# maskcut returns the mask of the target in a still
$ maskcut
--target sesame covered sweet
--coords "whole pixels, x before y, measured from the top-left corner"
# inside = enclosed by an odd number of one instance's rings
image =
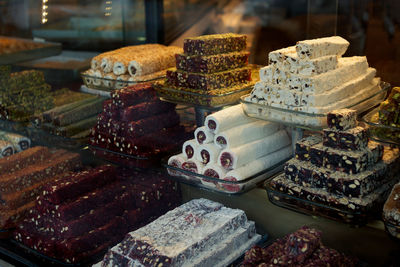
[[[206,35],[195,37],[185,39],[183,44],[184,54],[189,55],[199,55],[203,56],[207,55],[211,55],[241,51],[246,48],[246,42],[247,38],[246,35],[231,33],[227,33],[223,34]]]
[[[356,120],[357,114],[355,110],[345,109],[341,109],[337,110],[334,110],[330,112],[328,112],[327,117],[327,119],[328,127],[335,130],[347,130],[356,126]]]

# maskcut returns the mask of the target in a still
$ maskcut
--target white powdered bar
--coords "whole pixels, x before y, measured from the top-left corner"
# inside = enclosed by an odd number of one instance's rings
[[[297,56],[291,57],[286,57],[286,64],[290,73],[305,76],[313,76],[324,73],[337,68],[338,60],[337,56],[326,56],[314,59],[307,61],[300,60]]]
[[[339,36],[331,36],[333,37],[328,37],[301,41],[297,42],[295,47],[299,58],[304,59],[314,59],[320,57],[331,55],[342,56],[346,51],[349,45],[349,42],[343,38]]]
[[[242,145],[271,135],[279,130],[279,124],[270,122],[260,121],[256,121],[251,123],[240,125],[215,135],[214,140],[215,145],[221,149],[237,147]]]
[[[197,128],[194,133],[194,136],[199,145],[213,142],[214,138],[214,134],[208,130],[205,126],[203,126]]]
[[[291,142],[290,138],[285,130],[280,130],[272,135],[265,138],[254,141],[235,148],[222,150],[218,158],[218,164],[224,168],[228,170],[235,169],[241,166],[266,155],[273,152],[278,150],[290,144]]]
[[[205,125],[209,131],[215,134],[238,125],[256,121],[256,120],[249,117],[244,114],[242,107],[240,104],[227,108],[207,116],[205,121]]]
[[[184,143],[182,147],[182,153],[189,159],[194,158],[197,152],[199,145],[198,145],[196,140],[194,139],[192,139],[185,142]]]
[[[217,161],[218,156],[221,150],[219,147],[218,147],[213,143],[207,143],[209,144],[204,144],[199,146],[196,152],[196,159],[200,161],[204,164],[212,163],[216,163]]]
[[[270,65],[273,64],[284,63],[285,60],[288,54],[295,53],[296,53],[296,48],[295,46],[291,46],[291,47],[284,48],[270,52],[268,55],[268,61]]]
[[[282,161],[288,158],[292,155],[292,146],[290,145],[271,153],[265,156],[255,160],[238,168],[228,172],[224,178],[224,179],[232,181],[232,180],[236,181],[240,181],[246,179],[263,171],[267,169],[272,167]]]

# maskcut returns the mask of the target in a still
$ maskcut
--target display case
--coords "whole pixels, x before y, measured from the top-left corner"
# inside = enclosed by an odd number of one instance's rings
[[[372,266],[399,266],[398,226],[382,220],[382,202],[393,185],[400,181],[398,170],[400,119],[399,82],[400,46],[397,16],[400,6],[396,1],[361,1],[273,0],[269,1],[127,0],[68,0],[14,1],[0,0],[0,265],[47,266],[89,266],[99,262],[127,266],[136,259],[147,267],[195,258],[187,265],[223,266],[240,256],[253,245],[271,244],[305,225],[323,231],[323,244]],[[168,235],[168,239],[144,243],[141,227],[152,227],[156,236]],[[185,215],[172,218],[180,228],[161,230],[164,219],[176,213]],[[181,253],[180,258],[161,247],[187,241],[188,249],[174,247]],[[209,225],[200,234],[187,234],[185,230]],[[204,203],[192,206],[191,199],[209,199]],[[378,197],[379,201],[369,208],[368,198]],[[186,234],[186,238],[172,236],[174,232]],[[340,108],[351,109],[350,113],[335,110]],[[148,255],[141,257],[142,246]]]

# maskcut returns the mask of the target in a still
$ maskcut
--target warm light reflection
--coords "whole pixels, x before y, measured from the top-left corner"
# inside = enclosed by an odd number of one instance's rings
[[[107,16],[111,16],[112,14],[112,1],[108,0],[106,1],[105,2],[105,11],[104,15]]]
[[[48,1],[50,0],[42,0],[42,24],[44,24],[48,21],[47,17],[48,13],[46,10],[48,10]]]

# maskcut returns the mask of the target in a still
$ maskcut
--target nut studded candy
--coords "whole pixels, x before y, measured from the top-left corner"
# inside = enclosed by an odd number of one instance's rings
[[[307,258],[320,246],[321,240],[321,232],[317,230],[307,227],[302,227],[294,233],[290,234],[287,239],[285,250],[285,252],[288,257],[289,261],[292,261],[293,263],[300,264],[306,261]]]
[[[133,105],[146,101],[150,100],[155,99],[156,95],[155,94],[155,90],[153,89],[151,84],[147,83],[142,83],[130,86],[129,86],[119,90],[116,90],[113,92],[111,94],[112,103],[117,106],[121,108],[127,107]]]
[[[396,124],[400,124],[400,115],[399,106],[389,100],[384,100],[386,101],[381,102],[379,108],[379,120],[382,124],[387,125],[391,125],[395,126]]]
[[[351,128],[353,128],[357,126],[357,122],[356,120],[357,114],[355,110],[347,109],[340,109],[338,110],[334,110],[330,112],[328,112],[327,117],[327,119],[328,127],[335,130],[347,130]]]
[[[388,99],[392,102],[398,104],[396,105],[400,105],[400,87],[393,87],[389,96],[388,95]]]
[[[185,39],[183,44],[184,54],[189,56],[194,55],[199,55],[203,56],[242,51],[246,48],[246,35],[231,33],[226,33],[224,34],[220,34],[206,35],[195,37]]]
[[[31,165],[36,164],[41,162],[50,155],[50,153],[47,147],[37,146],[32,148],[31,148],[18,153],[11,156],[0,159],[0,173],[3,175],[12,173],[23,169]]]
[[[310,148],[314,145],[319,143],[323,140],[322,139],[319,135],[314,135],[304,138],[296,143],[295,152],[295,158],[301,160],[310,160]]]
[[[140,103],[136,105],[130,106],[122,110],[121,111],[121,120],[126,122],[139,120],[150,116],[170,111],[174,109],[176,105],[171,103],[162,101],[160,100],[154,100],[156,101],[152,101]]]
[[[333,148],[349,150],[360,150],[365,148],[368,144],[368,139],[367,130],[364,128],[359,126],[359,127],[352,128],[348,130],[343,131],[339,131],[330,129],[323,129],[323,145]]]

